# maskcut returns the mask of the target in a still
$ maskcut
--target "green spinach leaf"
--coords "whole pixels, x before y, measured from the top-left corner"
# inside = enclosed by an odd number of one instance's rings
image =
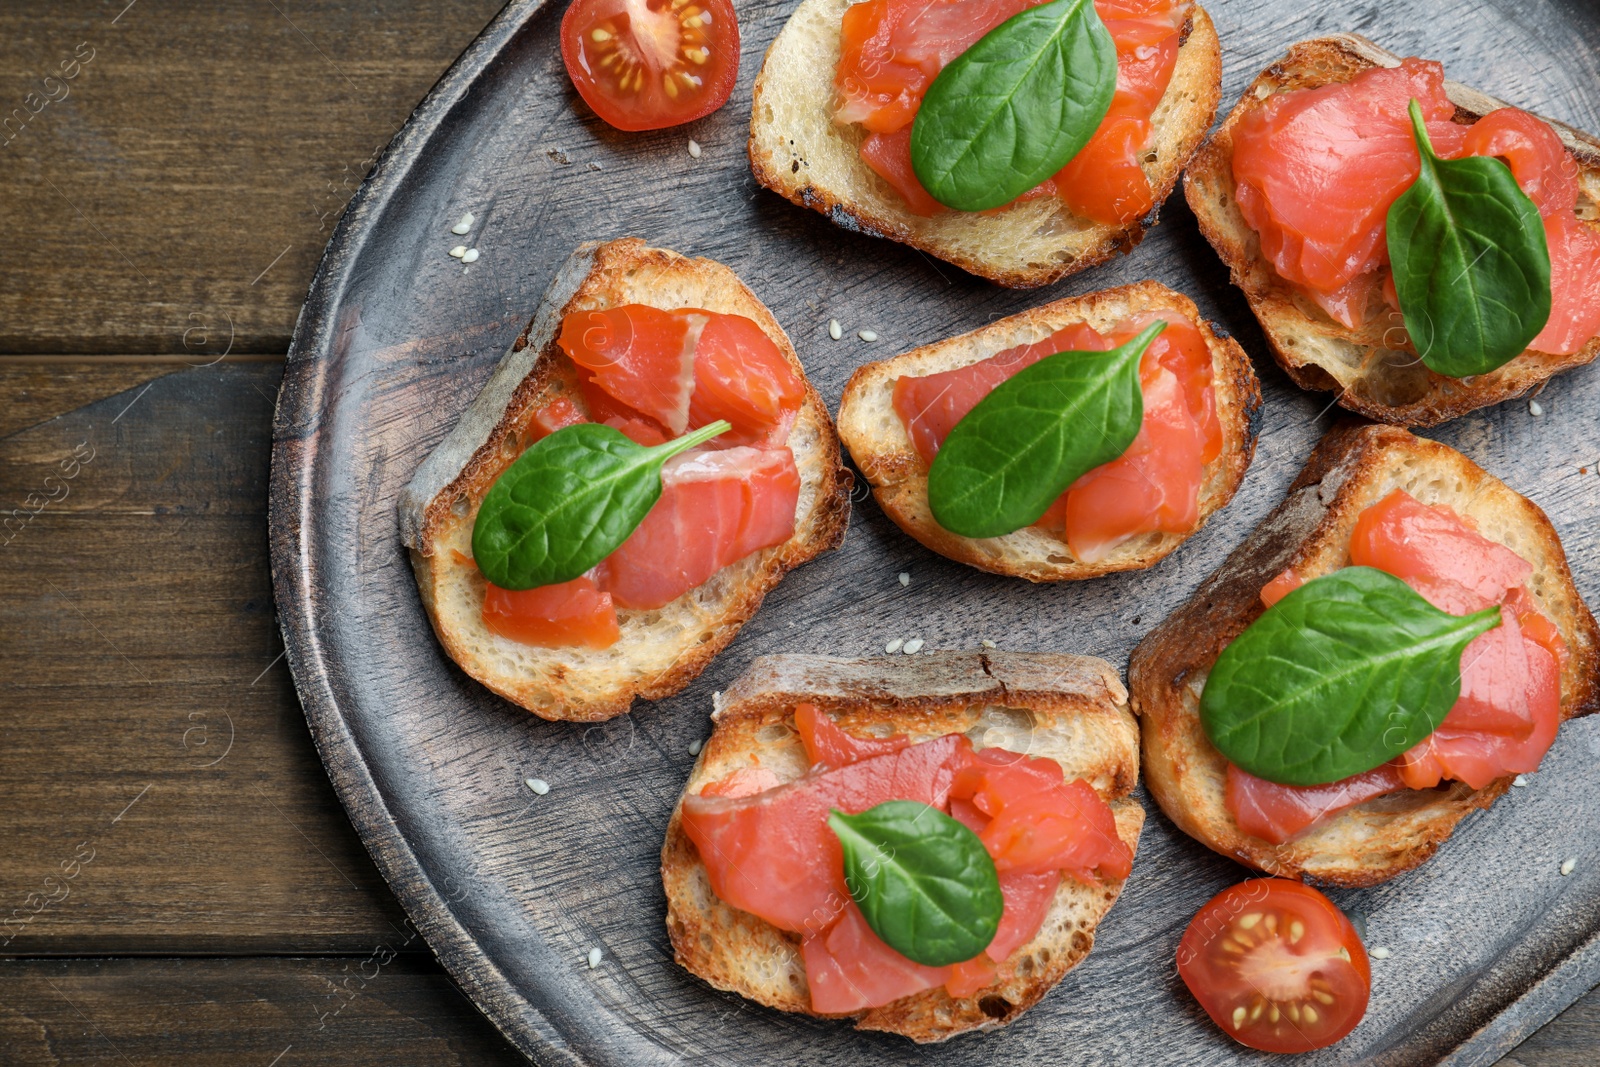
[[[1271,607],[1223,650],[1207,678],[1200,703],[1200,719],[1207,736],[1223,755],[1246,772],[1276,783],[1300,786],[1325,784],[1371,770],[1418,744],[1437,728],[1460,696],[1462,650],[1477,636],[1501,624],[1498,605],[1461,617],[1436,609],[1400,579],[1374,568],[1350,566],[1304,584]]]
[[[890,947],[914,962],[937,967],[972,959],[988,947],[997,930],[1005,906],[995,866],[979,837],[963,824],[929,805],[912,801],[888,801],[852,817],[835,810],[827,821],[842,846],[847,887],[873,931]]]
[[[958,422],[940,448],[929,470],[928,499],[933,516],[943,527],[962,536],[979,538],[1004,535],[1033,523],[1081,474],[1123,455],[1143,424],[1143,401],[1138,369],[1143,352],[1167,324],[1157,321],[1126,343],[1104,352],[1064,352],[1048,356],[1000,383]]]
[[[662,493],[661,469],[666,460],[732,428],[721,420],[672,441],[649,448],[636,444],[611,426],[587,423],[562,428],[532,445],[507,468],[486,493],[473,527],[472,548],[476,565],[490,582],[505,589],[520,590],[570,581],[582,575],[621,545],[643,520]]]
[[[1387,241],[1396,289],[1406,329],[1423,363],[1439,374],[1460,378],[1492,371],[1521,353],[1545,326],[1552,308],[1550,257],[1544,227],[1538,210],[1500,159],[1476,155],[1447,161],[1435,155],[1417,101],[1410,102],[1410,115],[1422,165],[1416,182],[1392,204],[1387,216]]]
[[[1055,0],[1021,12],[993,29],[943,69],[930,86],[913,122],[911,141],[912,168],[930,195],[947,206],[967,212],[1002,206],[1056,173],[1084,147],[1107,113],[1115,91],[1117,71],[1115,44],[1090,0]]]

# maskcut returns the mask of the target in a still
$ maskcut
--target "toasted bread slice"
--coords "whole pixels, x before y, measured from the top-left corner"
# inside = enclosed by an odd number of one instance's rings
[[[1319,443],[1286,498],[1189,600],[1143,640],[1131,657],[1129,679],[1134,709],[1141,719],[1147,787],[1171,819],[1184,831],[1220,853],[1266,872],[1336,886],[1367,886],[1382,882],[1427,860],[1471,810],[1489,806],[1511,783],[1507,777],[1476,791],[1459,782],[1377,798],[1346,811],[1295,840],[1277,847],[1241,831],[1223,804],[1226,761],[1205,736],[1197,713],[1208,672],[1225,646],[1263,612],[1260,590],[1288,566],[1308,581],[1349,564],[1348,544],[1359,513],[1399,487],[1426,505],[1446,505],[1473,522],[1484,536],[1507,546],[1534,566],[1528,588],[1541,609],[1559,628],[1571,652],[1560,679],[1564,719],[1600,709],[1600,631],[1574,585],[1558,536],[1540,508],[1451,448],[1392,427],[1352,422],[1336,427]]]
[[[625,712],[635,697],[656,700],[680,691],[730,642],[788,570],[841,543],[847,526],[852,475],[841,466],[838,442],[828,411],[806,378],[793,346],[767,308],[724,265],[653,248],[631,238],[580,246],[557,273],[536,314],[452,432],[424,462],[399,500],[401,532],[411,557],[423,603],[444,650],[467,673],[498,694],[547,719],[600,720]],[[537,648],[496,636],[481,620],[485,581],[470,558],[472,530],[483,495],[526,446],[528,420],[539,407],[562,395],[583,409],[576,367],[555,343],[565,313],[641,302],[665,309],[693,307],[748,316],[771,338],[806,385],[806,396],[788,439],[802,480],[795,530],[789,541],[745,557],[658,610],[618,610],[621,638],[609,648]]]
[[[1402,58],[1359,36],[1342,34],[1295,43],[1284,58],[1260,73],[1205,147],[1197,154],[1185,173],[1185,194],[1204,234],[1230,269],[1233,282],[1244,291],[1277,361],[1297,384],[1306,389],[1335,391],[1340,405],[1375,420],[1406,426],[1434,426],[1473,410],[1518,396],[1561,371],[1588,363],[1600,355],[1600,337],[1592,338],[1581,351],[1566,357],[1529,350],[1490,373],[1459,379],[1433,373],[1409,350],[1390,348],[1384,338],[1402,344],[1398,317],[1380,316],[1359,330],[1349,330],[1282,279],[1261,255],[1258,235],[1245,221],[1234,199],[1233,132],[1240,119],[1275,93],[1346,81],[1372,66],[1395,66]],[[1547,120],[1561,138],[1579,169],[1578,215],[1591,227],[1600,230],[1600,140],[1552,120]],[[1507,104],[1448,80],[1446,91],[1457,107],[1456,121],[1468,123]]]
[[[1040,582],[1088,578],[1107,573],[1149,567],[1177,548],[1190,534],[1152,532],[1135,538],[1116,548],[1108,558],[1091,564],[1076,560],[1063,540],[1040,528],[1028,527],[998,538],[970,539],[947,531],[932,518],[927,497],[928,470],[891,402],[895,382],[901,375],[926,375],[974,363],[1016,346],[1035,342],[1072,323],[1085,322],[1103,332],[1132,315],[1145,311],[1176,310],[1197,324],[1212,353],[1215,397],[1224,440],[1222,452],[1208,467],[1200,491],[1200,525],[1233,497],[1253,456],[1261,395],[1251,363],[1237,342],[1217,335],[1190,299],[1151,280],[1079,297],[1063,299],[998,321],[974,331],[858,368],[846,386],[839,411],[839,433],[857,466],[870,483],[881,507],[902,529],[932,550],[981,569]]]
[[[841,19],[853,0],[803,0],[768,50],[755,84],[748,150],[755,179],[795,204],[821,212],[842,228],[903,242],[1007,287],[1040,287],[1130,250],[1156,221],[1157,212],[1203,139],[1215,115],[1220,95],[1221,60],[1217,34],[1206,12],[1196,5],[1184,29],[1174,76],[1152,117],[1152,140],[1142,163],[1157,207],[1145,218],[1118,227],[1072,215],[1056,197],[1039,197],[990,214],[950,211],[928,218],[909,213],[900,195],[859,158],[859,148],[866,132],[859,125],[841,126],[833,123],[834,77],[841,53]]]
[[[763,656],[715,702],[713,731],[689,777],[686,796],[740,768],[760,766],[787,782],[805,774],[808,761],[792,720],[797,702],[816,703],[848,731],[861,735],[907,734],[916,742],[962,731],[979,747],[998,747],[1059,762],[1068,780],[1082,778],[1111,804],[1120,837],[1135,851],[1145,811],[1130,795],[1138,774],[1137,728],[1127,708],[1125,689],[1111,665],[1097,659],[1068,654],[986,653],[933,653],[909,657],[858,660],[806,655]],[[681,799],[669,822],[662,857],[668,929],[678,963],[712,985],[781,1010],[813,1014],[798,937],[719,901],[696,849],[681,827]],[[940,1041],[960,1033],[1002,1027],[1033,1005],[1091,950],[1097,925],[1116,899],[1124,883],[1106,882],[1092,886],[1064,877],[1039,934],[1012,955],[1003,980],[968,998],[953,999],[940,986],[855,1016],[857,1028],[898,1033],[920,1042]]]

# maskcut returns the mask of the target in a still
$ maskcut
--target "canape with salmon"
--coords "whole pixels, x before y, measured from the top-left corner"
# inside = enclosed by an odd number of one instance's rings
[[[777,321],[726,266],[623,240],[581,246],[561,268],[535,317],[453,430],[423,464],[399,501],[403,539],[408,544],[424,607],[447,654],[482,684],[544,718],[593,720],[627,711],[633,698],[658,699],[682,689],[734,636],[785,572],[841,542],[847,522],[850,474],[842,468],[832,422]]]
[[[1181,608],[1148,635],[1130,658],[1129,685],[1141,721],[1147,786],[1174,823],[1211,848],[1269,873],[1347,887],[1376,884],[1426,861],[1470,811],[1490,805],[1518,775],[1536,772],[1564,720],[1600,709],[1600,631],[1575,587],[1557,534],[1541,510],[1458,452],[1398,428],[1350,423],[1336,428],[1319,444],[1283,502]]]
[[[1040,999],[1091,950],[1097,927],[1129,876],[1144,812],[1130,795],[1138,774],[1137,733],[1119,676],[1108,663],[1083,656],[995,653],[939,653],[867,661],[815,656],[763,656],[717,700],[713,728],[669,822],[662,857],[668,928],[678,963],[709,983],[778,1009],[854,1020],[858,1028],[893,1032],[924,1042],[1008,1024]],[[933,892],[940,906],[925,912],[917,886]]]
[[[749,153],[755,179],[794,203],[820,212],[845,229],[900,241],[1005,286],[1042,286],[1130,249],[1150,226],[1214,117],[1220,93],[1220,51],[1215,29],[1203,8],[1186,0],[1075,0],[1047,5],[1038,0],[803,0],[771,46],[755,83]],[[1014,109],[994,124],[972,107],[979,96]],[[985,90],[971,93],[959,68],[969,54],[987,68],[967,74]],[[1079,49],[1071,60],[1053,54],[1068,39]],[[1028,66],[1021,56],[1047,53],[1050,59]],[[1095,68],[1090,40],[1102,48],[1103,64]],[[1006,128],[1003,145],[986,131]]]
[[[1260,391],[1251,364],[1237,342],[1217,334],[1188,298],[1152,281],[1054,302],[857,370],[846,387],[839,412],[839,435],[885,511],[904,531],[939,553],[991,572],[1044,581],[1076,579],[1151,566],[1172,551],[1233,497],[1253,456]],[[1030,463],[1003,473],[1011,483],[1057,478],[1006,533],[964,526],[959,532],[941,521],[939,455],[955,432],[973,436],[999,388],[1023,391],[1015,400],[1036,410],[1059,397],[1057,429],[1066,444],[1087,438],[1100,442],[1111,429],[1101,407],[1100,376],[1071,384],[1052,380],[1031,387],[1021,375],[1040,375],[1054,363],[1067,372],[1159,325],[1160,329],[1144,348],[1126,382],[1136,393],[1138,417],[1125,421],[1121,449],[1107,449],[1082,473]],[[994,467],[1020,456],[1019,444],[1007,439]],[[994,421],[1011,428],[1017,420],[1002,415]]]
[[[1373,419],[1401,425],[1430,426],[1524,393],[1558,372],[1590,362],[1600,353],[1600,140],[1446,80],[1439,62],[1396,56],[1358,36],[1340,35],[1300,42],[1257,78],[1185,174],[1185,194],[1204,232],[1246,294],[1280,365],[1304,388],[1335,391],[1337,403]],[[1398,202],[1416,198],[1421,168],[1419,124],[1438,161],[1429,171],[1473,158],[1501,160],[1525,201],[1520,222],[1493,227],[1475,218],[1471,225],[1496,236],[1433,286],[1434,297],[1463,322],[1440,322],[1424,288],[1410,296],[1397,282],[1390,218]],[[1466,334],[1474,314],[1487,318],[1527,316],[1526,328],[1500,356],[1453,369],[1432,354],[1455,334]],[[1466,267],[1502,275],[1512,265],[1500,251],[1513,241],[1526,242],[1549,271],[1512,296],[1467,276]],[[1441,219],[1428,223],[1435,232],[1448,234],[1449,224]],[[1408,241],[1415,215],[1403,214]]]

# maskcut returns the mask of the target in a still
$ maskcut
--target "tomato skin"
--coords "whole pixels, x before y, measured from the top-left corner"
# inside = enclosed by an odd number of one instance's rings
[[[1256,878],[1221,891],[1196,914],[1180,942],[1176,958],[1180,977],[1215,1023],[1235,1041],[1266,1052],[1299,1053],[1332,1045],[1347,1036],[1363,1018],[1370,998],[1370,963],[1359,936],[1345,914],[1320,892],[1302,883],[1278,878]]]
[[[737,81],[740,46],[738,23],[730,0],[573,0],[562,18],[561,54],[573,86],[599,117],[617,129],[628,131],[656,130],[687,123],[717,110],[728,100]]]

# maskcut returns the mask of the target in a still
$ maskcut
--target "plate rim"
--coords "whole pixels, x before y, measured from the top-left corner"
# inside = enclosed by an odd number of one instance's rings
[[[515,986],[462,924],[407,840],[371,772],[330,683],[327,658],[314,622],[319,608],[306,563],[310,547],[305,537],[314,489],[297,452],[320,432],[322,385],[315,366],[330,358],[337,332],[332,317],[341,306],[353,268],[365,244],[371,220],[380,216],[420,157],[420,153],[483,74],[551,0],[510,0],[447,69],[388,143],[346,207],[321,256],[293,331],[274,413],[268,493],[268,541],[274,600],[289,669],[319,756],[343,808],[388,887],[439,962],[508,1041],[530,1060],[577,1065],[584,1062],[540,1009]]]

